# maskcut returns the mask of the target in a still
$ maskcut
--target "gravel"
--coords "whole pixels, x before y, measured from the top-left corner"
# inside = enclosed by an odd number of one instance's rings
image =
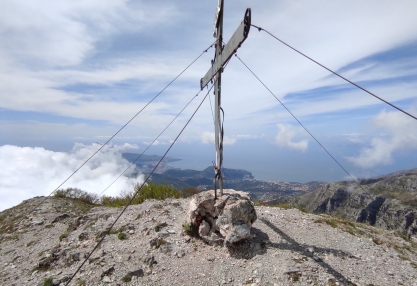
[[[74,278],[69,285],[373,285],[417,285],[417,242],[414,237],[409,242],[392,232],[357,223],[350,223],[330,216],[307,214],[295,209],[286,209],[267,207],[256,207],[258,219],[251,228],[251,238],[230,246],[209,246],[200,239],[187,236],[182,227],[189,204],[189,199],[168,199],[164,201],[148,200],[140,205],[130,206]],[[97,244],[97,238],[104,234],[122,209],[117,208],[96,207],[83,214],[71,210],[71,200],[49,198],[14,231],[0,235],[0,285],[42,285],[47,278],[53,278],[53,285],[64,285]],[[35,198],[25,202],[24,206],[9,210],[9,215],[18,216],[37,204],[42,198]]]

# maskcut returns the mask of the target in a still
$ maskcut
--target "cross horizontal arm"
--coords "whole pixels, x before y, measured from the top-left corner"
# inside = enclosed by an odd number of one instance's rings
[[[203,78],[201,79],[200,84],[201,89],[203,89],[223,66],[231,57],[245,40],[247,38],[251,23],[250,11],[249,7],[246,11],[244,21],[240,25],[231,38],[224,48],[221,53],[216,59],[214,63]]]

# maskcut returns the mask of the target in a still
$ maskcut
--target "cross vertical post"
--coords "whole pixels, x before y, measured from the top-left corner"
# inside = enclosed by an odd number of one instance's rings
[[[215,197],[217,197],[216,188],[216,179],[219,183],[219,192],[220,198],[223,194],[223,187],[222,174],[223,144],[223,131],[220,125],[221,94],[221,80],[222,68],[216,73],[215,88],[214,92],[215,96],[215,113],[214,111],[215,119],[215,136],[216,158],[215,167],[214,165],[215,172],[215,176],[213,180],[214,185]],[[223,11],[224,5],[222,0],[220,0],[220,4],[218,8],[221,11],[218,11],[217,20],[215,24],[215,28],[217,36],[216,49],[215,55],[217,60],[222,56],[223,42]]]
[[[211,67],[203,78],[201,78],[200,83],[201,91],[215,77],[215,87],[214,91],[215,99],[215,111],[214,113],[216,160],[214,168],[215,174],[213,181],[215,196],[217,200],[216,182],[219,181],[219,196],[223,195],[222,165],[223,159],[223,134],[224,136],[223,124],[221,120],[220,113],[222,111],[224,117],[223,109],[221,107],[221,94],[222,90],[221,85],[221,75],[225,65],[245,40],[247,37],[250,29],[251,21],[251,9],[249,8],[245,11],[244,19],[239,26],[227,44],[223,47],[223,20],[224,0],[219,0],[215,17],[213,37],[216,37],[216,47],[215,56]]]

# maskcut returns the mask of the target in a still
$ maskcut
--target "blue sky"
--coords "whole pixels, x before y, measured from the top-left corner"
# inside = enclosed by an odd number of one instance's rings
[[[214,41],[212,31],[216,1],[31,1],[1,1],[0,24],[0,148],[9,145],[17,147],[15,156],[2,164],[13,165],[28,147],[36,155],[36,147],[72,157],[75,143],[81,143],[90,151],[94,142],[103,143],[111,136],[182,70]],[[246,7],[252,7],[252,23],[264,28],[304,53],[412,114],[417,115],[417,3],[413,1],[229,1],[225,1],[224,39],[228,40],[242,20]],[[416,122],[302,57],[264,33],[252,28],[246,41],[238,51],[240,57],[355,177],[369,177],[416,166],[417,126]],[[232,58],[223,75],[223,92],[222,105],[225,112],[225,143],[224,166],[247,169],[261,179],[304,182],[314,180],[331,181],[345,179],[347,175],[338,168],[285,110],[236,58]],[[119,146],[132,146],[131,151],[141,152],[199,90],[199,81],[209,68],[215,51],[211,49],[184,74],[121,133],[113,143]],[[210,103],[206,101],[169,156],[184,158],[181,167],[204,168],[214,161],[213,126]],[[203,98],[199,96],[147,153],[161,155]],[[6,193],[7,188],[3,185],[0,192]]]

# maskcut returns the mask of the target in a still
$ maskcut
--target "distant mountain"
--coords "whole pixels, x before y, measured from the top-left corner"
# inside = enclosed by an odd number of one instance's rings
[[[320,182],[311,182],[307,183],[272,181],[266,181],[256,180],[250,171],[239,169],[235,169],[223,168],[224,181],[224,188],[229,188],[237,190],[243,190],[250,193],[253,198],[259,199],[268,202],[278,201],[301,195],[316,189],[326,183]],[[175,158],[165,157],[155,172],[151,177],[151,181],[156,184],[168,184],[180,189],[188,187],[194,187],[203,190],[208,190],[213,189],[213,185],[214,171],[212,165],[201,171],[188,169],[184,170],[177,168],[170,167],[167,163],[181,160]],[[143,173],[147,174],[153,169],[162,156],[154,155],[143,155],[135,163],[138,169]],[[129,153],[122,153],[123,157],[132,163],[138,158],[139,154]]]
[[[144,154],[142,155],[134,153],[122,153],[122,157],[132,163],[135,163],[136,167],[142,172],[146,174],[147,173],[151,172],[162,157],[163,156],[153,155],[146,155]],[[168,164],[168,163],[178,161],[182,160],[181,159],[169,157],[165,157],[155,171],[155,173],[161,173],[171,168]]]
[[[291,197],[297,196],[313,190],[325,183],[319,182],[312,182],[304,184],[300,183],[291,183],[276,181],[261,181],[254,178],[251,172],[239,169],[235,169],[223,168],[223,172],[224,178],[223,183],[223,187],[238,190],[243,190],[250,193],[252,197],[266,201],[273,201],[282,200]],[[152,174],[151,181],[158,184],[169,184],[177,188],[194,187],[204,190],[208,190],[213,189],[213,184],[214,172],[213,167],[208,167],[202,171],[192,170],[169,169],[159,174]]]
[[[141,157],[136,161],[136,164],[140,164],[148,162],[155,162],[159,161],[162,157],[163,156],[153,155],[146,155],[144,154],[142,155],[134,153],[122,153],[123,158],[124,158],[130,162],[134,162],[139,156]],[[167,163],[168,162],[180,161],[181,159],[169,157],[165,157],[163,161],[163,162]]]
[[[303,195],[295,200],[295,204],[306,209],[310,212],[332,214],[347,219],[365,223],[387,229],[401,230],[406,229],[409,233],[413,234],[417,233],[417,169],[411,169],[397,172],[390,174],[368,179],[363,179],[359,180],[360,187],[355,182],[348,181],[344,181],[327,184],[321,186],[312,192]]]
[[[173,169],[169,169],[161,174],[153,174],[151,180],[156,183],[167,183],[173,185],[177,187],[197,187],[201,189],[213,189],[213,184],[214,172],[213,167],[208,167],[202,171],[192,170],[182,170],[177,168]],[[244,181],[253,179],[253,175],[249,171],[234,169],[230,169],[224,168],[224,173],[227,174],[227,177],[224,184],[229,184],[229,181]]]

